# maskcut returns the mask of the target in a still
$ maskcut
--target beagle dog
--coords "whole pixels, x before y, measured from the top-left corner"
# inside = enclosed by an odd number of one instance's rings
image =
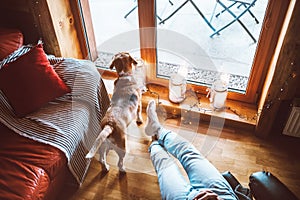
[[[104,171],[109,171],[109,166],[106,161],[106,156],[111,149],[115,150],[119,157],[118,165],[120,172],[125,172],[123,161],[126,153],[126,134],[128,125],[135,120],[138,125],[143,124],[142,115],[141,90],[133,74],[134,69],[137,64],[136,60],[131,57],[129,53],[125,52],[122,52],[115,55],[110,65],[110,69],[115,68],[118,76],[114,83],[114,91],[111,100],[111,104],[101,122],[101,126],[102,130],[99,134],[90,151],[86,156],[86,158],[93,158],[99,148],[100,158],[100,162]]]

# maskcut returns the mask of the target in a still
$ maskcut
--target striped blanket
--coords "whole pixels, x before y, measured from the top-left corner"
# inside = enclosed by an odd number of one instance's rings
[[[35,112],[30,114],[23,118],[16,118],[11,107],[1,90],[0,93],[0,121],[15,132],[21,135],[43,143],[52,145],[64,152],[67,158],[69,168],[77,181],[81,185],[86,175],[91,160],[85,158],[100,130],[99,123],[104,115],[109,105],[110,101],[100,75],[95,66],[91,61],[66,58],[52,66],[58,74],[71,89],[71,92],[49,103],[44,107]]]

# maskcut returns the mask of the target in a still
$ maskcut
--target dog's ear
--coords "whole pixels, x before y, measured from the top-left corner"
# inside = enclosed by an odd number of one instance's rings
[[[114,55],[111,62],[109,67],[111,70],[115,67],[117,58],[117,55]]]
[[[130,60],[132,64],[137,65],[138,64],[136,60],[130,56]]]
[[[110,65],[109,68],[110,69],[112,70],[113,69],[115,65],[115,61],[113,60]]]
[[[116,68],[117,68],[116,65],[117,63],[116,62],[119,58],[120,57],[120,53],[116,54],[112,57],[112,60],[109,67],[111,70],[115,67]]]
[[[115,68],[117,73],[119,74],[119,73],[123,71],[123,64],[121,60],[119,59],[121,58],[117,58],[113,60],[110,66],[110,70],[111,69]]]
[[[118,53],[113,56],[110,66],[108,67],[111,69],[113,69],[115,67],[117,71],[121,69],[120,68],[122,64],[121,60],[120,60],[122,57],[122,53]]]

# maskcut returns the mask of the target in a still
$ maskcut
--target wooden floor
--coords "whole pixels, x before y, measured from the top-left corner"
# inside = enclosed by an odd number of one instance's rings
[[[186,125],[175,119],[168,119],[163,122],[163,125],[177,132],[191,141],[201,152],[203,151],[206,156],[216,167],[221,172],[229,170],[233,173],[244,186],[248,186],[248,178],[251,173],[262,170],[269,171],[279,178],[283,182],[300,198],[300,143],[299,139],[289,138],[282,136],[277,136],[272,139],[267,140],[258,138],[248,131],[239,130],[232,128],[223,128],[222,132],[218,135],[217,130],[210,128],[208,124],[200,124],[198,132],[195,127],[191,124]],[[70,187],[66,187],[58,199],[80,200],[113,199],[120,200],[151,199],[155,200],[160,198],[160,193],[156,175],[150,160],[147,150],[150,140],[143,134],[143,126],[139,127],[132,125],[129,132],[128,139],[128,146],[127,155],[125,163],[127,170],[127,174],[120,174],[115,166],[117,161],[116,155],[112,151],[109,155],[108,161],[111,165],[111,170],[106,174],[101,172],[101,167],[96,159],[93,160],[85,181],[79,189],[75,189]],[[211,148],[202,148],[206,144],[211,144]],[[146,118],[144,113],[144,120]]]

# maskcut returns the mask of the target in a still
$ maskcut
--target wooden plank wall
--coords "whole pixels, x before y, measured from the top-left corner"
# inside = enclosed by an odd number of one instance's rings
[[[81,51],[81,47],[78,38],[78,32],[76,29],[74,16],[71,9],[70,1],[68,0],[47,0],[48,10],[49,9],[56,36],[57,38],[60,50],[62,56],[67,57],[83,58],[84,57]],[[44,27],[43,25],[43,30],[47,29],[46,23]],[[43,21],[46,22],[51,23],[46,20]],[[46,7],[41,8],[43,9],[47,9]]]
[[[299,97],[297,91],[298,86],[300,77],[300,38],[299,36],[300,28],[298,19],[300,18],[300,2],[296,0],[296,3],[287,31],[286,35],[283,42],[283,45],[279,54],[278,61],[276,64],[274,74],[270,85],[268,88],[264,88],[267,90],[266,96],[261,107],[262,110],[256,127],[256,135],[260,137],[267,137],[273,135],[276,119],[282,114],[279,113],[282,102],[287,101],[293,101],[294,98]]]
[[[31,0],[27,0],[27,6],[31,12],[35,22],[35,26],[37,27],[40,37],[43,41],[44,45],[44,49],[47,54],[50,54],[58,56],[62,56],[61,52],[57,38],[52,21],[52,19],[46,0],[37,0],[35,1]]]
[[[37,42],[40,36],[39,32],[36,25],[34,21],[34,19],[29,8],[27,4],[27,0],[1,0],[0,5],[0,26],[10,28],[16,28],[20,30],[23,34],[24,36],[24,42],[25,44]]]
[[[61,0],[1,0],[0,4],[1,6],[1,10],[10,10],[14,13],[17,13],[21,11],[29,14],[32,18],[32,22],[25,22],[24,24],[22,17],[16,20],[25,26],[29,26],[33,35],[35,36],[34,42],[32,39],[28,42],[35,43],[39,38],[43,39],[45,52],[57,56],[81,58],[84,58],[86,54],[86,49],[84,49],[84,40],[77,39],[83,35],[79,20],[79,12],[74,12],[74,9],[76,9],[77,1]],[[27,32],[25,36],[33,38]]]

